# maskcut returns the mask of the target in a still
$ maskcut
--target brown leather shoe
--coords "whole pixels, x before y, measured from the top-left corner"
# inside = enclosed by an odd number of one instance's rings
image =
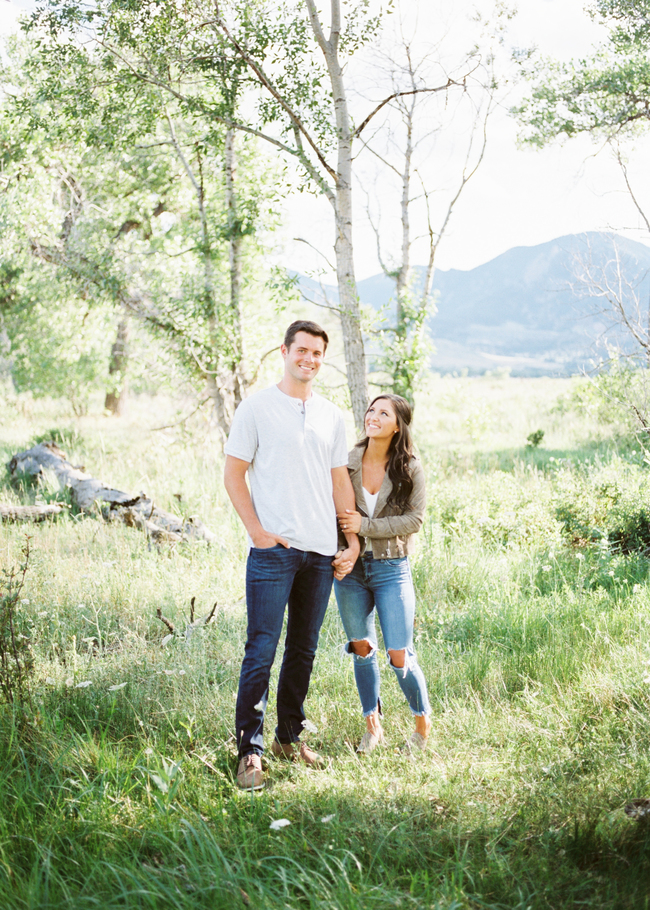
[[[260,756],[254,753],[246,755],[240,760],[237,773],[237,783],[239,788],[247,790],[255,790],[262,789],[265,783]]]
[[[323,757],[313,750],[304,742],[298,742],[283,744],[274,739],[271,748],[271,752],[275,757],[290,760],[303,762],[308,766],[315,769],[321,769],[325,767],[325,761]]]

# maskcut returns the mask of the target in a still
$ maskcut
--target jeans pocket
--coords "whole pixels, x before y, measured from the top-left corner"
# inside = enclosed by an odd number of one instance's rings
[[[408,557],[401,557],[384,559],[380,560],[383,565],[394,567],[400,567],[407,563]]]

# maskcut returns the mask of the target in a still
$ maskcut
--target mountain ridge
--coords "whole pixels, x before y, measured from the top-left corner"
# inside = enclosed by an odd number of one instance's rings
[[[650,300],[650,247],[611,232],[586,232],[556,238],[538,245],[513,247],[486,263],[469,270],[436,270],[431,288],[436,297],[436,310],[427,320],[426,328],[437,350],[431,357],[431,369],[442,372],[467,371],[472,374],[505,367],[514,375],[564,375],[580,371],[606,352],[606,341],[624,347],[628,340],[603,307],[603,299],[583,281],[586,271],[612,282],[622,274],[624,293]],[[394,310],[394,281],[382,273],[357,282],[360,301],[377,311],[384,310],[389,322]],[[317,282],[300,276],[300,286],[321,298],[324,290],[333,304],[339,299],[335,288],[320,288]],[[413,267],[415,293],[424,281],[425,267]]]

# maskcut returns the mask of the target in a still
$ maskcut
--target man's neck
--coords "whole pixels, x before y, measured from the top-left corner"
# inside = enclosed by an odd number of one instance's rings
[[[312,396],[312,385],[311,381],[305,383],[296,381],[290,376],[285,375],[281,381],[277,384],[277,388],[289,397],[296,398],[304,402]]]

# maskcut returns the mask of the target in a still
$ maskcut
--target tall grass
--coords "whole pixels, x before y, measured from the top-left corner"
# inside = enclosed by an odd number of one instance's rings
[[[217,546],[156,547],[137,531],[87,515],[68,514],[45,525],[1,527],[0,562],[6,568],[18,563],[26,532],[34,551],[20,608],[31,625],[33,711],[0,706],[0,906],[10,908],[342,908],[640,908],[649,904],[648,827],[622,811],[631,798],[650,795],[650,661],[648,564],[638,518],[647,487],[647,469],[637,445],[589,424],[589,414],[553,409],[568,382],[438,379],[417,407],[418,440],[429,474],[429,509],[413,568],[418,597],[416,647],[429,684],[434,724],[430,750],[414,760],[400,750],[413,722],[392,674],[384,672],[386,746],[363,758],[354,752],[363,727],[349,662],[340,655],[342,633],[333,603],[326,616],[307,705],[313,728],[306,736],[330,761],[321,773],[268,758],[269,786],[256,797],[235,788],[234,701],[245,633],[243,593],[244,535],[223,494],[218,443],[200,419],[161,432],[146,427],[174,422],[174,402],[136,402],[131,419],[69,418],[57,403],[6,403],[0,411],[3,457],[53,433],[73,461],[121,489],[146,492],[165,508],[197,515],[220,536]],[[5,486],[0,499],[11,502],[61,497],[55,489]],[[202,614],[218,601],[215,621],[185,639],[191,596]],[[621,526],[637,528],[639,545],[625,553],[614,533]],[[180,633],[163,646],[167,630],[155,614],[159,607]],[[526,436],[544,428],[544,448],[526,449]],[[291,824],[273,831],[270,822],[283,818]],[[275,719],[270,708],[267,731],[270,741]]]

